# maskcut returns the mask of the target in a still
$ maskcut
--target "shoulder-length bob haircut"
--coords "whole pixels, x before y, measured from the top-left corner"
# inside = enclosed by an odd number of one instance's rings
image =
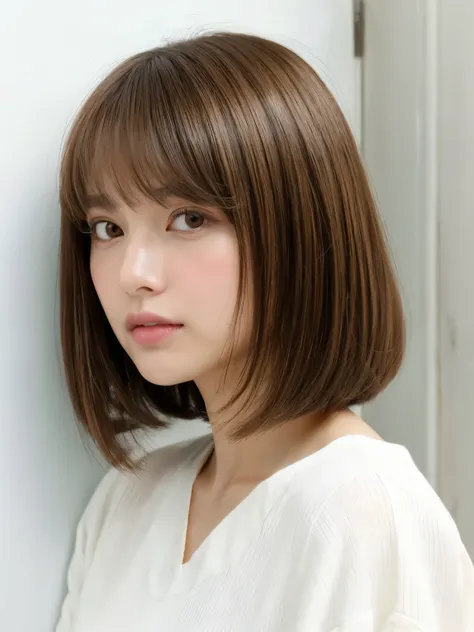
[[[84,228],[89,194],[113,194],[126,202],[138,194],[153,199],[159,186],[181,198],[222,208],[235,227],[240,253],[240,308],[242,304],[242,288],[250,286],[253,317],[249,356],[239,385],[240,401],[252,402],[251,414],[241,419],[236,439],[311,412],[330,413],[373,399],[395,377],[401,365],[405,341],[402,306],[384,232],[353,135],[334,97],[314,70],[295,53],[277,43],[249,35],[220,33],[183,41],[137,54],[119,65],[94,90],[80,110],[65,145],[60,176],[61,229],[60,274],[62,350],[68,387],[76,414],[111,465],[132,468],[131,460],[118,435],[126,429],[164,426],[168,418],[206,418],[205,404],[193,382],[163,387],[145,381],[115,338],[94,290],[89,269],[90,238]]]

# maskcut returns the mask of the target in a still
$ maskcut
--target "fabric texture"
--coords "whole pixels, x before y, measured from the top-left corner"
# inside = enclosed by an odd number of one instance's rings
[[[56,632],[440,632],[474,632],[474,569],[451,517],[404,447],[359,436],[342,437],[310,456],[278,472],[255,488],[216,528],[186,564],[182,564],[192,486],[198,472],[212,449],[212,438],[207,436],[160,449],[145,457],[139,475],[110,471],[99,485],[78,526],[75,550],[68,574],[68,590]]]

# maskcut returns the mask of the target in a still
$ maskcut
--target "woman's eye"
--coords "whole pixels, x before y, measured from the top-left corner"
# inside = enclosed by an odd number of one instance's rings
[[[177,214],[174,218],[170,225],[173,229],[178,231],[187,232],[201,228],[205,223],[206,219],[204,215],[198,211],[190,210],[188,211],[182,211]]]
[[[122,231],[117,225],[112,222],[106,221],[99,221],[91,224],[91,229],[92,237],[100,241],[107,241],[113,239],[122,235]]]

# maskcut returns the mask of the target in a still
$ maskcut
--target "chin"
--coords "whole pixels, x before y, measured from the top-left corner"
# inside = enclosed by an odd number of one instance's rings
[[[200,372],[199,370],[194,371],[190,369],[192,362],[183,363],[179,366],[168,363],[160,362],[161,366],[157,366],[157,362],[150,361],[146,362],[140,361],[136,361],[132,358],[137,369],[143,378],[149,382],[158,386],[172,386],[186,382],[193,381]]]

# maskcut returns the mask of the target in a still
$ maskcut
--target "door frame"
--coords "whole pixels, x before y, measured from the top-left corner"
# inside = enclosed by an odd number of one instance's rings
[[[379,202],[398,274],[407,317],[407,352],[404,365],[399,375],[381,396],[364,407],[364,417],[388,440],[406,445],[420,468],[434,487],[439,485],[438,413],[439,385],[438,356],[438,220],[437,81],[438,13],[436,0],[365,0],[365,47],[363,63],[362,150]]]

